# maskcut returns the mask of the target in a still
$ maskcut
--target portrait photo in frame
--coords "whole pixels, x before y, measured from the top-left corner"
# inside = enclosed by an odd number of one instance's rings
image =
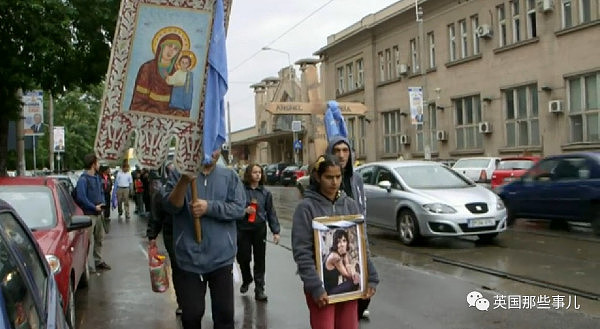
[[[329,299],[329,303],[335,303],[362,298],[366,295],[368,277],[365,221],[363,215],[330,216],[313,218],[313,225],[316,266],[318,274],[323,283]]]

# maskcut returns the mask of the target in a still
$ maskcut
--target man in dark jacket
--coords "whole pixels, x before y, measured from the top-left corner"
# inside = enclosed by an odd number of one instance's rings
[[[328,146],[327,153],[335,155],[343,168],[341,188],[346,194],[357,202],[362,213],[367,220],[366,198],[364,190],[364,184],[362,179],[359,175],[354,173],[353,165],[354,161],[351,149],[350,144],[347,138],[340,136],[336,136],[331,139]],[[368,306],[370,302],[370,299],[360,299],[358,302],[358,318],[368,318],[369,316]]]
[[[101,181],[97,174],[99,166],[98,160],[95,155],[93,153],[85,155],[84,160],[85,170],[78,179],[76,188],[77,202],[84,214],[89,216],[92,220],[92,227],[87,231],[91,242],[93,234],[93,257],[96,270],[109,270],[112,268],[102,260],[102,245],[104,237],[104,229],[102,221],[102,211],[104,206],[109,206],[105,204]]]
[[[246,203],[244,189],[239,177],[233,170],[216,164],[221,152],[215,150],[211,164],[204,164],[196,178],[183,173],[179,178],[172,174],[166,185],[163,198],[164,209],[173,216],[174,250],[177,264],[181,270],[182,286],[187,287],[181,292],[182,322],[184,329],[200,328],[205,309],[205,296],[208,284],[210,289],[212,308],[212,316],[215,329],[234,329],[233,265],[237,249],[237,233],[236,222],[244,217],[244,208]],[[201,218],[202,241],[195,240],[194,218]],[[198,199],[192,200],[190,184],[196,184]]]

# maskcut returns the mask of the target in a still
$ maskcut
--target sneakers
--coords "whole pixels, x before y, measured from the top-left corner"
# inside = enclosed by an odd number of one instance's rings
[[[255,300],[265,302],[268,300],[268,297],[263,290],[261,290],[256,292],[255,293]]]
[[[181,316],[182,314],[183,313],[181,308],[177,308],[175,314],[176,312],[176,316]]]
[[[250,283],[243,283],[241,287],[240,288],[240,293],[244,294],[248,291]]]
[[[99,263],[95,265],[97,271],[98,270],[111,270],[111,267],[107,264],[104,262],[100,262],[102,263]]]
[[[368,309],[364,310],[361,316],[362,319],[369,319],[370,315],[370,313]]]

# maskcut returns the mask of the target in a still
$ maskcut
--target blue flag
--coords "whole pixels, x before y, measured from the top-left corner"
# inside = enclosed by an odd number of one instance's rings
[[[220,148],[226,140],[225,110],[224,97],[228,89],[227,59],[226,50],[225,14],[222,0],[215,0],[213,27],[208,54],[208,67],[206,80],[204,121],[203,134],[203,164],[209,164],[212,160],[212,153]]]
[[[327,110],[324,117],[324,121],[326,130],[327,138],[328,141],[337,136],[347,137],[347,131],[345,122],[344,118],[336,101],[329,101],[327,104]]]

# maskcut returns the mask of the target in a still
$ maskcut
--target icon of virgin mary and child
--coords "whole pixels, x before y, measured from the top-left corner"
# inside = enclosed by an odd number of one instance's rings
[[[190,44],[188,36],[182,29],[175,27],[167,27],[158,31],[153,38],[152,47],[155,57],[141,65],[137,73],[130,110],[165,115],[189,117],[193,98],[193,74],[192,70],[196,64],[196,55],[190,50]]]

